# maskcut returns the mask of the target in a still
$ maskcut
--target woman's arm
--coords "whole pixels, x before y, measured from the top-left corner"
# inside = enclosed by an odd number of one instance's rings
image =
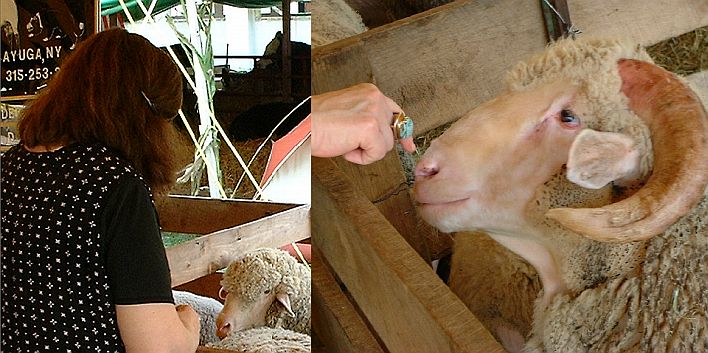
[[[311,107],[312,125],[312,155],[316,157],[330,157],[341,156],[351,162],[359,164],[367,164],[380,160],[394,147],[394,138],[391,126],[394,120],[394,113],[402,112],[401,108],[392,100],[383,94],[375,85],[363,83],[340,90],[329,92],[312,97]],[[414,141],[410,138],[401,141],[404,149],[409,152],[415,151]]]
[[[126,353],[194,353],[199,343],[200,322],[197,313],[188,305],[175,305],[167,303],[149,303],[151,304],[115,305],[120,334],[126,349]]]

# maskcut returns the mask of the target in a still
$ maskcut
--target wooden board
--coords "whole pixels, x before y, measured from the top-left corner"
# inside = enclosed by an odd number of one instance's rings
[[[426,262],[430,262],[430,256],[426,235],[437,234],[433,229],[421,221],[415,211],[412,200],[405,184],[406,179],[398,156],[394,148],[384,159],[366,166],[357,165],[340,158],[335,159],[341,170],[350,177],[350,180],[357,190],[361,191],[370,201],[375,202],[379,210],[391,223],[404,238]]]
[[[667,0],[657,1],[635,0],[605,0],[601,1],[581,0],[567,0],[572,22],[583,31],[584,35],[603,36],[610,36],[629,39],[644,45],[650,45],[661,41],[693,30],[699,27],[708,25],[708,0]]]
[[[323,261],[323,255],[315,249],[312,264],[312,305],[313,329],[320,340],[326,347],[326,353],[357,353],[361,352],[374,353],[385,353],[339,286],[327,265]]]
[[[360,82],[372,82],[393,99],[414,119],[417,134],[421,134],[431,129],[457,119],[481,103],[494,97],[502,90],[506,71],[515,63],[543,50],[546,44],[546,40],[539,1],[500,0],[496,1],[457,1],[313,50],[313,87],[316,92],[341,88]],[[708,0],[666,0],[662,1],[622,0],[595,1],[583,0],[569,0],[570,15],[573,22],[584,31],[583,36],[611,36],[625,38],[644,44],[651,44],[708,24]]]
[[[297,205],[244,200],[220,200],[201,197],[179,196],[171,196],[164,198],[157,198],[156,205],[160,219],[160,224],[163,231],[199,234],[207,234],[272,215],[287,209],[295,207]]]
[[[174,287],[212,273],[227,266],[237,257],[249,251],[264,247],[278,247],[310,237],[310,205],[304,205],[231,228],[221,230],[198,238],[194,240],[171,247],[166,250],[172,278],[172,286]]]
[[[540,6],[536,1],[499,0],[495,1],[459,1],[436,8],[329,45],[313,49],[313,89],[317,92],[345,87],[358,82],[373,82],[386,94],[396,101],[414,120],[418,134],[458,118],[480,103],[493,97],[501,90],[505,71],[514,63],[545,48],[546,40]]]
[[[313,205],[312,228],[314,245],[320,249],[329,263],[347,288],[357,304],[390,352],[448,352],[485,353],[504,352],[502,348],[404,240],[395,229],[361,192],[357,191],[332,160],[314,158],[313,163]]]

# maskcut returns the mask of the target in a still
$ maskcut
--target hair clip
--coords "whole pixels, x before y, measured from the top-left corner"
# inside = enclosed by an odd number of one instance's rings
[[[157,109],[153,103],[142,90],[140,92],[143,97],[146,101],[151,110],[154,114],[158,114],[158,113]]]

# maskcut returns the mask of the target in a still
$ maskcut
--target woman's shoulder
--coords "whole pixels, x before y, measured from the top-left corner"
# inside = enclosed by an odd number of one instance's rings
[[[120,152],[103,144],[97,143],[91,144],[73,144],[65,147],[65,155],[64,159],[67,169],[73,169],[73,173],[84,174],[83,178],[90,177],[91,180],[107,184],[121,183],[127,180],[130,180],[146,186],[144,180],[137,170],[129,161],[124,158]]]

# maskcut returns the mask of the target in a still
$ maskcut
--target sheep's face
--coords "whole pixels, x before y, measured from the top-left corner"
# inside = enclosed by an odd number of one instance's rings
[[[415,195],[422,217],[428,222],[445,232],[472,230],[483,230],[495,233],[515,232],[525,226],[523,214],[527,204],[534,195],[535,189],[560,170],[567,159],[569,150],[574,139],[585,125],[581,115],[583,110],[582,101],[577,98],[578,88],[565,80],[559,80],[531,90],[516,92],[501,96],[477,108],[451,126],[444,134],[434,141],[416,167]]]
[[[226,337],[229,333],[257,327],[261,327],[266,325],[266,313],[275,300],[275,293],[271,291],[251,302],[247,302],[238,296],[231,293],[226,296],[226,300],[223,308],[216,321],[217,327],[217,335],[221,338]]]
[[[599,241],[622,242],[645,240],[662,233],[700,201],[708,180],[708,121],[705,109],[690,88],[669,72],[650,63],[634,59],[609,59],[603,42],[575,43],[571,41],[558,44],[551,48],[545,60],[525,68],[547,67],[554,80],[540,81],[528,86],[517,86],[515,92],[500,97],[476,109],[454,125],[431,146],[416,168],[416,195],[423,218],[444,231],[483,230],[491,234],[508,235],[533,232],[539,235],[548,229],[531,229],[539,225],[538,207],[532,207],[533,195],[566,163],[568,180],[582,188],[598,189],[610,183],[638,186],[648,177],[639,191],[623,200],[602,206],[564,205],[545,210],[544,216],[571,231]],[[585,68],[570,76],[552,72],[560,66],[571,73],[571,68]],[[593,55],[587,48],[595,48],[600,54],[596,64],[584,65]],[[566,82],[577,82],[578,88]],[[560,65],[567,61],[574,65]]]

